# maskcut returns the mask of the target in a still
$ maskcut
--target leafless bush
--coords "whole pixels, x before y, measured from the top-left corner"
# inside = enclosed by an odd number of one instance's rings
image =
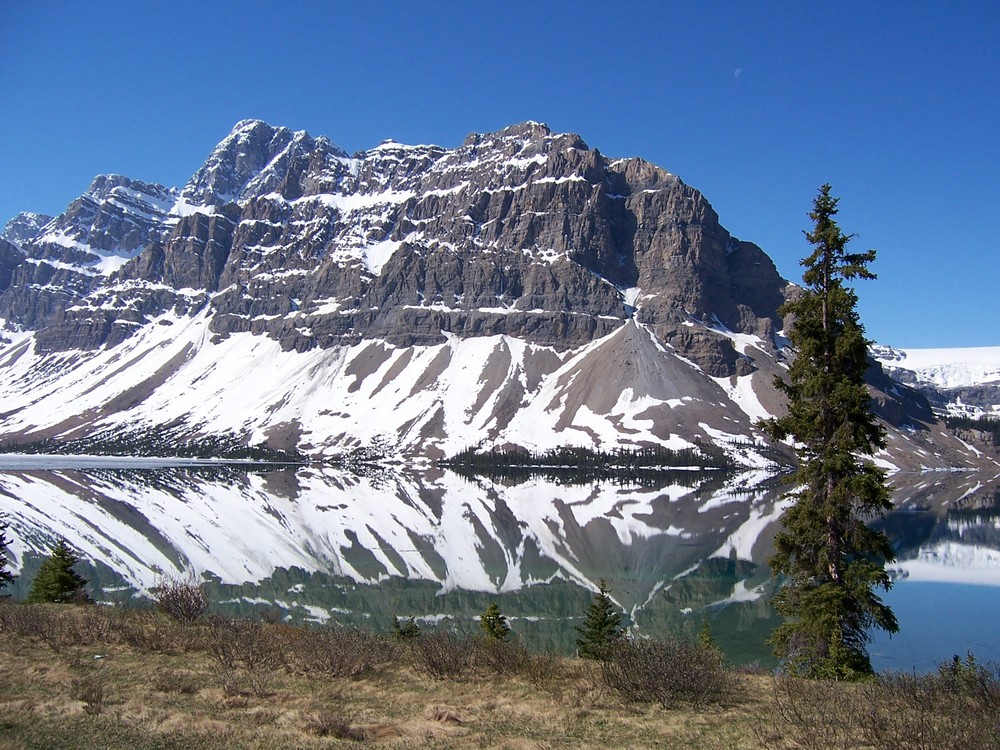
[[[173,670],[168,670],[158,673],[153,679],[153,686],[157,691],[165,693],[178,693],[188,695],[193,695],[197,693],[199,689],[199,684],[195,675],[187,672],[181,672]]]
[[[2,602],[0,606],[0,632],[20,638],[28,638],[37,636],[42,630],[48,627],[48,622],[54,613],[51,608],[40,605],[32,605],[9,602]]]
[[[193,579],[161,578],[151,592],[158,608],[175,620],[181,623],[193,623],[205,614],[209,606],[209,601],[203,586],[198,584]]]
[[[330,737],[338,739],[354,741],[365,741],[368,737],[364,729],[354,725],[352,717],[348,714],[329,706],[324,711],[311,714],[306,717],[306,727],[309,732],[320,737]]]
[[[457,679],[468,675],[473,666],[475,646],[473,639],[441,630],[422,633],[419,637],[408,640],[415,666],[436,679]]]
[[[265,623],[273,625],[280,623],[284,616],[284,612],[280,606],[272,606],[265,609],[261,614],[261,618]]]
[[[967,663],[957,661],[942,666],[936,674],[923,675],[901,674],[884,675],[862,689],[866,708],[860,721],[865,739],[877,750],[948,750],[962,748],[966,750],[995,750],[1000,747],[1000,672],[996,665],[981,667],[971,657]]]
[[[752,727],[758,745],[769,750],[844,750],[860,747],[888,750],[997,750],[1000,746],[1000,670],[995,666],[981,667],[970,658],[969,662],[943,665],[936,674],[886,674],[859,685],[783,677],[776,680],[770,706],[758,715]]]
[[[24,637],[40,640],[54,652],[58,653],[79,643],[75,625],[71,618],[71,612],[64,609],[46,605],[24,605],[23,617],[20,625],[25,628]]]
[[[248,692],[260,696],[268,695],[270,682],[274,671],[280,663],[280,654],[273,639],[259,621],[218,616],[208,619],[207,651],[217,665],[220,684],[229,696]]]
[[[282,630],[282,641],[288,666],[296,671],[306,673],[315,672],[334,677],[356,677],[369,673],[379,665],[398,657],[399,646],[384,636],[360,629],[333,626],[318,628],[287,628]]]
[[[149,653],[177,654],[202,648],[202,636],[196,630],[180,626],[176,621],[162,616],[157,610],[126,610],[117,623],[117,639],[140,652]]]
[[[758,747],[770,750],[849,750],[864,746],[860,724],[863,703],[860,693],[860,686],[841,682],[809,680],[780,675],[774,681],[771,699],[767,708],[756,715],[750,726]]]
[[[102,713],[105,705],[106,689],[106,681],[103,671],[97,670],[81,677],[73,679],[71,685],[71,698],[83,702],[83,709],[86,714],[96,716]]]
[[[724,703],[731,699],[735,692],[733,675],[725,668],[718,652],[695,643],[672,638],[647,640],[623,639],[610,648],[606,659],[601,662],[601,673],[604,684],[618,692],[625,700],[635,702],[657,702],[666,707],[684,703],[697,706]]]
[[[475,649],[474,654],[476,664],[500,675],[508,676],[520,673],[526,669],[531,659],[531,655],[527,648],[518,640],[505,641],[487,638],[480,638],[475,640]]]
[[[543,690],[551,690],[554,684],[558,682],[566,673],[564,658],[548,653],[542,654],[531,655],[528,661],[524,666],[522,671],[527,680],[536,688]]]

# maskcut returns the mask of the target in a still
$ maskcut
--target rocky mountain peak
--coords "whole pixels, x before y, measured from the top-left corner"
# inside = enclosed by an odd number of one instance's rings
[[[221,205],[231,202],[242,203],[270,192],[280,192],[284,197],[297,198],[303,193],[303,186],[298,182],[304,172],[321,170],[322,164],[332,159],[346,159],[348,154],[324,137],[314,139],[305,131],[293,131],[284,127],[274,127],[260,120],[244,120],[237,124],[229,135],[215,148],[206,161],[182,190],[181,195],[189,203],[202,206]]]
[[[0,234],[0,238],[4,239],[18,247],[41,234],[45,225],[52,221],[52,217],[48,215],[29,212],[21,212],[9,220]]]
[[[588,145],[576,134],[554,134],[546,124],[530,121],[506,127],[499,131],[491,133],[474,133],[467,136],[460,150],[474,157],[485,156],[494,160],[499,159],[529,158],[544,155],[566,149],[589,150]]]

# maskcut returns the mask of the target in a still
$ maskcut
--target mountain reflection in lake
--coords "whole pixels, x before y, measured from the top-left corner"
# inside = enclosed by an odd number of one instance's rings
[[[739,474],[670,472],[661,486],[619,484],[609,481],[578,485],[535,476],[521,481],[468,480],[445,470],[402,473],[384,469],[364,475],[317,467],[260,470],[234,466],[157,468],[63,468],[0,470],[0,509],[9,516],[16,563],[24,567],[13,594],[23,596],[51,538],[62,535],[94,564],[85,572],[105,600],[120,600],[150,589],[162,574],[206,577],[213,601],[227,611],[247,614],[278,613],[296,620],[330,621],[388,629],[394,615],[430,624],[443,620],[476,633],[475,616],[496,599],[517,633],[537,649],[572,652],[575,631],[600,579],[604,579],[635,630],[641,634],[696,633],[707,621],[718,643],[737,661],[771,663],[766,638],[778,621],[766,602],[773,590],[767,565],[782,487],[756,471]],[[893,574],[901,580],[890,595],[906,609],[906,592],[920,587],[910,581],[946,581],[951,592],[974,583],[980,602],[1000,602],[1000,533],[995,482],[966,472],[897,477],[899,509],[882,522],[899,550]],[[899,638],[873,644],[876,665],[904,668],[965,653],[966,645],[953,636],[919,646],[934,657],[895,653]],[[923,628],[909,615],[900,618],[903,630]],[[1000,656],[974,648],[983,660]]]

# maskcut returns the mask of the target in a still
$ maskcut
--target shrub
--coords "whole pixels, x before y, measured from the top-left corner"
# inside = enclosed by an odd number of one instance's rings
[[[527,680],[535,687],[541,690],[551,690],[566,674],[564,660],[560,657],[550,653],[530,655],[528,661],[522,666],[522,672]]]
[[[163,578],[156,585],[152,591],[154,601],[157,607],[179,623],[193,623],[205,614],[209,606],[208,598],[202,586],[190,579]]]
[[[309,731],[316,736],[361,742],[367,740],[368,736],[364,729],[354,726],[351,716],[333,708],[327,708],[324,712],[309,714],[306,719],[306,726]]]
[[[625,700],[633,702],[657,702],[667,708],[682,703],[699,706],[726,703],[734,693],[733,676],[725,667],[718,652],[695,643],[672,638],[648,640],[621,639],[607,650],[601,664],[602,679],[607,686],[617,691]]]
[[[274,643],[261,623],[253,620],[216,616],[208,619],[208,634],[207,651],[216,664],[220,683],[227,695],[237,695],[249,692],[258,696],[270,695],[269,687],[271,676],[280,663],[280,655]]]
[[[774,678],[772,695],[768,705],[753,717],[751,727],[756,746],[768,750],[850,750],[864,746],[860,729],[860,691],[853,686],[829,680],[811,680],[783,675]]]
[[[476,644],[475,655],[476,663],[499,675],[511,675],[519,673],[526,669],[531,659],[531,655],[527,648],[518,640],[509,641],[486,637],[479,639]]]
[[[157,691],[165,693],[177,693],[187,695],[195,695],[199,690],[199,684],[196,675],[189,672],[183,672],[172,670],[166,670],[156,674],[153,680],[153,686]]]
[[[475,645],[471,639],[458,636],[446,631],[440,630],[423,634],[418,638],[410,640],[414,665],[436,679],[451,679],[460,678],[468,674],[473,665]]]
[[[153,610],[132,610],[117,623],[117,637],[127,645],[143,652],[157,652],[167,654],[175,654],[185,651],[199,650],[206,647],[202,633],[195,629],[184,627]]]
[[[776,679],[771,704],[755,718],[752,728],[757,746],[775,750],[872,748],[876,750],[997,750],[1000,733],[1000,670],[994,665],[982,667],[970,656],[965,662],[959,659],[940,665],[937,674],[885,674],[858,685],[846,685],[842,682],[806,680],[786,676]]]
[[[995,665],[981,666],[970,653],[964,662],[956,656],[953,661],[941,664],[936,674],[921,675],[903,674],[883,675],[863,689],[867,709],[862,714],[861,723],[864,740],[878,750],[894,750],[899,747],[917,750],[959,749],[968,750],[996,750],[1000,745],[1000,669]]]
[[[102,713],[105,705],[106,691],[106,681],[102,672],[98,670],[79,678],[74,679],[71,684],[71,698],[83,702],[83,710],[87,715],[96,716]]]
[[[385,637],[365,630],[333,626],[318,628],[288,628],[282,640],[287,646],[286,663],[295,670],[304,673],[318,672],[331,677],[357,677],[372,671],[380,664],[396,658],[398,648]]]

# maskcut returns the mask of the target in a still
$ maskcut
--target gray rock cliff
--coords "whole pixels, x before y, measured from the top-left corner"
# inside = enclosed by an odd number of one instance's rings
[[[45,349],[94,348],[120,339],[166,309],[194,312],[209,306],[213,331],[222,337],[245,330],[270,336],[298,352],[376,337],[398,345],[440,342],[444,333],[472,336],[505,334],[563,348],[574,347],[612,332],[632,315],[715,377],[745,373],[749,364],[714,327],[771,339],[787,284],[761,249],[731,237],[703,196],[673,175],[639,159],[609,159],[574,135],[554,134],[544,125],[526,122],[495,133],[471,135],[460,147],[407,146],[389,141],[351,157],[327,140],[250,120],[239,123],[180,192],[115,176],[101,177],[42,234],[23,243],[26,261],[15,267],[9,289],[0,294],[0,310],[18,325],[38,329],[38,346]]]

